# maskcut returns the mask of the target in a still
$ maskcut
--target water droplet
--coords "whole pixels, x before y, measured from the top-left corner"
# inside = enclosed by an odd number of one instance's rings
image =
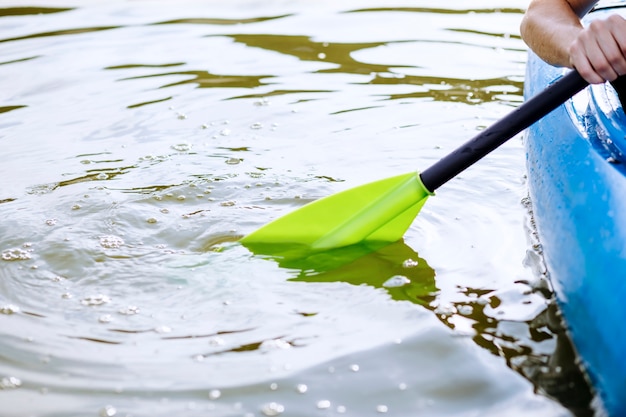
[[[227,163],[225,164],[234,165],[239,164],[241,161],[241,159],[232,157],[234,158],[230,158],[225,161]]]
[[[58,220],[56,219],[48,219],[45,221],[46,225],[51,226],[53,226],[57,224]]]
[[[151,217],[147,219],[147,223],[154,224],[158,222],[157,218]]]
[[[82,208],[81,205],[77,204],[75,204],[70,208],[73,210],[78,210]]]
[[[61,294],[61,297],[64,299],[70,299],[74,296],[70,293],[68,292],[64,292],[66,293]]]
[[[261,407],[261,411],[265,416],[272,417],[277,416],[281,414],[285,411],[285,407],[282,405],[278,403],[274,402],[269,402],[271,403],[265,404]]]
[[[326,409],[330,408],[331,404],[332,403],[328,400],[321,400],[317,402],[317,408],[320,409]]]
[[[183,201],[187,198],[183,195],[179,195],[178,197],[177,195],[177,200],[182,201]]]
[[[10,376],[12,377],[3,377],[0,381],[0,390],[11,389],[15,389],[21,386],[22,383],[20,379]]]
[[[219,135],[225,136],[229,136],[231,134],[231,130],[227,128],[222,129],[219,133],[221,134]]]
[[[6,261],[29,260],[31,257],[30,251],[24,250],[20,248],[10,248],[12,249],[7,249],[2,252],[2,259]]]
[[[101,417],[111,417],[116,415],[117,411],[113,406],[109,405],[108,405],[101,409],[100,414]]]
[[[379,413],[387,413],[388,411],[388,407],[385,405],[379,405],[376,407],[376,411]]]
[[[411,282],[409,278],[405,276],[399,275],[395,275],[387,280],[384,284],[383,282],[383,287],[390,288],[394,288],[401,287],[410,283]]]
[[[0,306],[0,313],[3,314],[9,315],[17,313],[21,310],[18,306],[11,304],[6,304],[8,305]]]
[[[212,389],[214,390],[210,390],[208,395],[211,400],[215,400],[221,397],[221,391],[218,389]]]
[[[250,128],[255,130],[262,129],[263,125],[262,123],[258,122],[251,124]]]
[[[318,53],[318,58],[320,59],[324,59],[326,58],[326,54],[324,53]]]
[[[177,118],[180,120],[184,120],[188,117],[185,114],[181,113],[177,113]]]
[[[270,386],[270,390],[274,391],[278,389],[278,384],[276,383],[271,383]]]
[[[235,206],[236,202],[234,201],[226,201],[221,203],[220,202],[220,206],[227,207]]]
[[[102,247],[110,249],[119,248],[124,244],[124,240],[120,237],[112,235],[107,235],[105,236],[101,236],[100,239],[100,244]]]
[[[308,386],[305,384],[298,384],[296,387],[296,391],[301,394],[303,394],[307,392],[308,390]]]
[[[358,364],[353,364],[349,366],[350,370],[354,372],[358,372],[360,368]]]
[[[168,214],[169,212],[170,211],[166,208],[164,208],[159,211],[164,214]]]

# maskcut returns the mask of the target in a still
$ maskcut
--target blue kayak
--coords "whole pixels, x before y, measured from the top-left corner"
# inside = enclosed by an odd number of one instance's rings
[[[598,399],[610,417],[626,416],[626,118],[616,92],[610,84],[590,86],[528,129],[525,136],[530,194],[534,219],[548,273],[562,311],[568,329],[585,371],[596,391]],[[564,75],[564,70],[546,64],[531,52],[528,60],[524,94],[526,99],[533,96]],[[622,11],[626,14],[626,9],[609,8],[591,12],[587,20]]]

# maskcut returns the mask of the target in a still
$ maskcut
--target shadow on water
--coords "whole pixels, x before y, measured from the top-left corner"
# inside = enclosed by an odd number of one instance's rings
[[[578,417],[590,417],[594,415],[591,405],[593,398],[589,384],[577,364],[575,351],[563,325],[556,302],[550,292],[541,292],[549,301],[548,308],[524,323],[526,336],[520,336],[519,331],[508,333],[499,325],[507,320],[496,320],[486,312],[488,307],[495,308],[501,303],[494,290],[465,288],[468,301],[458,302],[448,309],[441,309],[435,270],[409,246],[401,240],[392,244],[378,243],[362,244],[321,252],[310,252],[303,248],[284,245],[246,245],[248,249],[257,255],[276,262],[282,268],[292,271],[295,276],[289,281],[317,283],[330,283],[337,282],[369,286],[386,291],[393,300],[410,302],[423,306],[435,314],[438,319],[451,329],[456,329],[455,320],[461,316],[472,321],[473,342],[495,355],[505,359],[509,367],[522,375],[533,383],[538,391],[557,400]],[[548,353],[535,351],[531,345],[548,339],[554,340],[554,349]]]

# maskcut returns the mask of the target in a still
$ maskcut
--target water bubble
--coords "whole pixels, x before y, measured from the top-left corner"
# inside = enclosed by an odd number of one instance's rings
[[[376,407],[376,411],[379,413],[387,413],[388,411],[388,407],[385,405],[379,405]]]
[[[182,152],[187,152],[191,150],[192,146],[191,144],[187,143],[180,143],[172,145],[171,144],[171,148],[177,151]]]
[[[236,202],[231,200],[232,201],[227,201],[220,203],[220,206],[226,207],[230,207],[235,206]]]
[[[260,348],[260,349],[265,351],[272,350],[282,350],[291,348],[291,344],[288,342],[281,339],[274,339],[270,340],[266,340],[261,343]]]
[[[154,224],[158,222],[157,218],[151,217],[146,220],[147,223]]]
[[[28,260],[32,257],[29,251],[18,248],[10,248],[12,249],[7,249],[2,252],[2,259],[6,261]]]
[[[64,299],[70,299],[74,296],[70,293],[68,292],[64,292],[66,293],[61,294],[61,297]]]
[[[437,314],[446,317],[444,316],[449,316],[455,314],[457,311],[455,306],[449,303],[445,303],[436,307],[434,311],[436,315]]]
[[[318,58],[320,59],[324,59],[326,58],[326,54],[324,53],[318,53]]]
[[[169,333],[173,330],[168,326],[164,325],[154,328],[155,332],[162,334],[165,333]]]
[[[250,128],[255,130],[262,129],[263,125],[262,123],[258,122],[251,124]]]
[[[241,160],[240,158],[236,158],[232,157],[233,158],[230,158],[225,161],[227,163],[225,164],[234,165],[238,164],[242,161]]]
[[[358,372],[360,368],[358,364],[351,364],[353,365],[349,365],[351,366],[349,367],[352,372]]]
[[[99,322],[102,323],[110,323],[112,320],[112,316],[109,314],[105,314],[99,317]]]
[[[343,414],[344,413],[347,411],[346,407],[342,405],[338,405],[336,409],[337,413]]]
[[[388,288],[394,288],[401,287],[410,283],[411,282],[409,278],[405,276],[399,275],[395,275],[387,280],[387,281],[383,283],[383,287]]]
[[[101,417],[111,417],[116,415],[117,414],[117,410],[112,406],[110,405],[108,405],[101,409],[100,414]]]
[[[130,305],[125,308],[118,311],[120,314],[127,315],[133,315],[138,314],[140,310],[139,309],[138,307],[133,305]]]
[[[215,336],[216,337],[211,337],[209,340],[209,345],[214,346],[221,346],[225,344],[225,342],[222,338]]]
[[[307,392],[308,390],[308,386],[305,384],[298,384],[296,387],[296,391],[301,394],[303,394]]]
[[[269,402],[271,403],[265,404],[261,407],[261,411],[265,416],[272,417],[277,416],[281,414],[285,411],[285,407],[282,405],[278,403],[274,402]]]
[[[81,205],[77,204],[75,204],[70,208],[73,210],[78,210],[82,208]]]
[[[398,388],[402,391],[406,390],[407,388],[407,384],[405,383],[400,383],[398,386]]]
[[[221,397],[221,391],[218,389],[212,389],[214,390],[210,390],[208,395],[211,400],[215,400]]]
[[[319,400],[316,405],[318,409],[326,409],[330,408],[331,404],[332,403],[328,400]]]
[[[176,197],[178,199],[176,200],[183,201],[187,198],[183,195],[180,195]]]
[[[164,208],[159,211],[164,214],[168,214],[169,212],[170,211],[166,208]]]
[[[3,377],[0,381],[0,390],[11,389],[15,389],[21,386],[22,383],[21,380],[15,377],[9,376],[11,377]]]
[[[482,306],[489,304],[489,299],[488,297],[480,296],[476,301],[477,304],[480,305],[484,305]]]
[[[108,235],[104,236],[100,236],[100,245],[105,248],[111,249],[115,248],[119,248],[124,244],[124,240],[120,237],[112,235]]]
[[[270,390],[275,391],[278,389],[278,384],[276,383],[271,383],[270,386]]]
[[[222,129],[219,133],[221,134],[219,135],[225,136],[229,136],[231,134],[231,130],[227,128]]]
[[[405,268],[412,268],[418,266],[418,261],[411,259],[406,259],[403,263],[402,267],[403,266]]]
[[[177,114],[177,118],[180,120],[184,120],[188,118],[187,117],[185,114],[178,112]]]
[[[3,314],[9,315],[17,313],[21,310],[18,306],[12,304],[8,304],[6,305],[0,306],[0,313]]]
[[[105,173],[99,173],[96,177],[96,179],[101,180],[105,180],[109,178],[109,176]]]
[[[470,305],[463,305],[458,307],[458,312],[463,315],[471,315],[473,312],[473,307]]]
[[[81,304],[88,306],[95,306],[105,304],[110,302],[111,301],[109,296],[101,294],[96,294],[98,295],[93,295],[86,297],[85,298],[81,300]]]
[[[45,221],[46,225],[51,226],[53,226],[57,224],[58,220],[56,219],[48,219]]]
[[[263,98],[254,102],[254,105],[259,106],[266,106],[270,105],[270,101],[266,98]]]

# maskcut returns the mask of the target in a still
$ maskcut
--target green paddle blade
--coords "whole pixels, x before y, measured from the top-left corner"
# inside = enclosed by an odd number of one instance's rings
[[[311,203],[270,223],[245,237],[241,241],[245,246],[259,248],[259,245],[284,245],[295,244],[315,251],[343,247],[363,242],[394,242],[401,239],[421,209],[428,196],[433,194],[423,185],[418,173],[413,172],[406,174],[381,180],[356,187],[324,198]]]

